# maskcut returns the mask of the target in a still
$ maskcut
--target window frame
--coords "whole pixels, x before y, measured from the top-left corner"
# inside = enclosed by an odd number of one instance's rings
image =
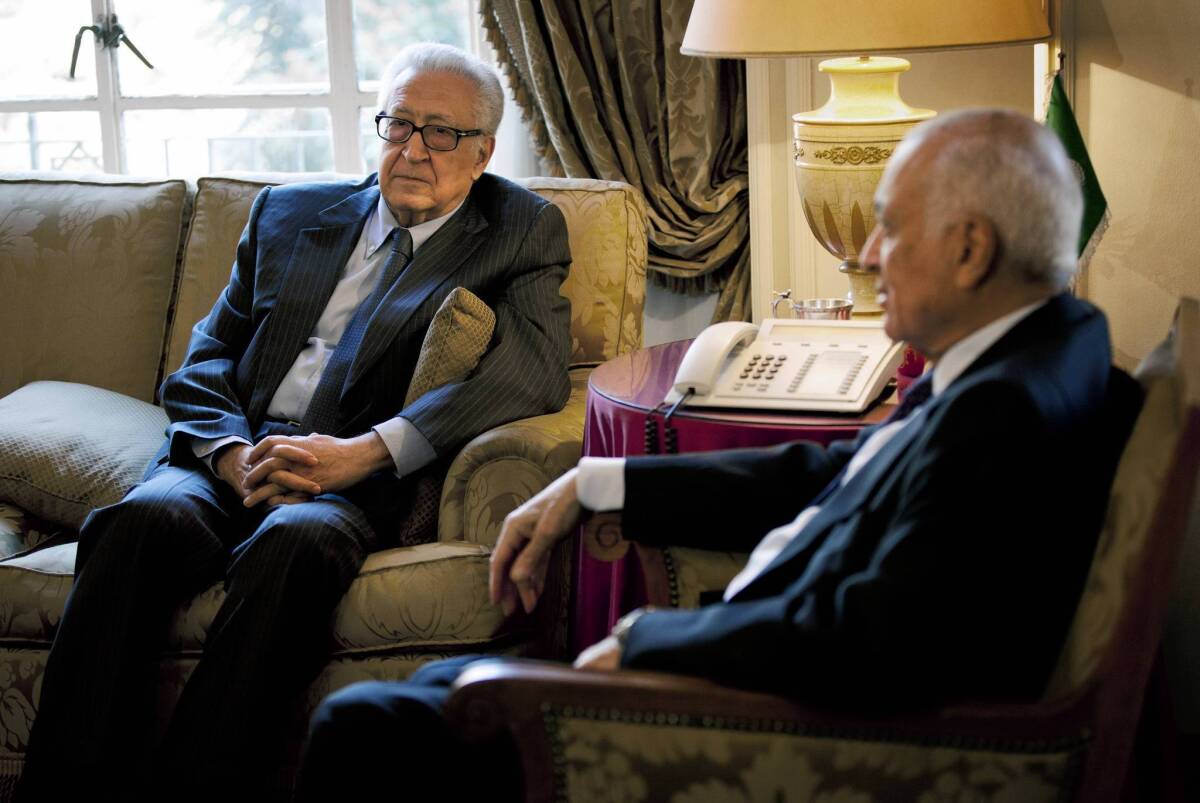
[[[0,100],[0,113],[25,113],[79,111],[99,113],[103,172],[111,174],[126,174],[128,165],[124,127],[124,112],[154,110],[315,108],[329,110],[334,172],[361,175],[364,165],[360,125],[360,107],[375,107],[378,82],[365,82],[365,88],[359,87],[354,41],[353,0],[324,0],[329,68],[329,88],[321,91],[281,90],[277,92],[182,95],[122,96],[120,90],[117,48],[103,48],[92,38],[97,84],[95,97]],[[494,61],[483,37],[482,25],[468,25],[467,49],[490,64]],[[90,0],[92,20],[97,25],[119,11],[120,0]],[[478,20],[478,0],[467,0],[469,15]],[[152,57],[152,43],[146,43],[146,53]],[[130,31],[131,38],[137,41],[137,31]]]

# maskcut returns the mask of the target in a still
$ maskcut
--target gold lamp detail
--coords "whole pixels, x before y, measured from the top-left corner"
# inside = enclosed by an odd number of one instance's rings
[[[855,54],[822,61],[818,69],[831,77],[831,97],[821,108],[793,115],[793,161],[802,207],[811,232],[830,253],[842,260],[839,270],[848,276],[855,315],[876,315],[882,312],[875,301],[874,276],[860,268],[857,258],[874,223],[873,194],[887,161],[900,139],[916,124],[935,115],[935,111],[910,107],[899,96],[899,76],[911,67],[906,59],[859,54],[920,51],[1035,43],[1051,36],[1042,0],[973,0],[953,4],[938,0],[742,0],[695,0],[681,49],[685,55],[738,58]]]

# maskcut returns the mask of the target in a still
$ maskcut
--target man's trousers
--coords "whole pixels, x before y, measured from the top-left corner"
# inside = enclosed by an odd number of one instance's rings
[[[492,803],[509,803],[520,799],[522,777],[518,749],[507,735],[490,744],[467,744],[450,729],[442,713],[452,684],[466,666],[479,659],[508,660],[492,656],[468,655],[426,663],[405,682],[367,682],[354,684],[328,696],[313,716],[296,791],[296,803],[318,803],[335,800],[444,801],[488,801]]]
[[[75,582],[49,656],[18,798],[25,801],[65,799],[64,794],[83,793],[91,800],[200,799],[216,793],[254,794],[275,784],[299,696],[329,656],[331,644],[331,614],[370,551],[380,546],[375,527],[393,521],[410,504],[407,484],[381,472],[341,494],[325,494],[301,504],[246,509],[232,489],[198,462],[188,467],[160,464],[119,503],[92,512],[81,530]],[[226,596],[205,637],[204,650],[183,691],[161,743],[153,731],[160,659],[173,613],[185,602],[223,578]]]

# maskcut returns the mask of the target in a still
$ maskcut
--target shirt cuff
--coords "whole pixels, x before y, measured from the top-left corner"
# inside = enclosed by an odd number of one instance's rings
[[[624,478],[625,458],[617,457],[582,457],[578,464],[578,472],[576,478],[576,491],[579,502],[583,507],[596,512],[621,510],[624,506],[625,488]]]
[[[219,438],[211,439],[193,438],[190,445],[195,456],[203,462],[215,475],[216,471],[213,461],[215,454],[223,447],[232,443],[239,443],[251,446],[250,442],[239,436],[226,436]]]
[[[435,451],[428,441],[410,421],[399,415],[377,425],[372,428],[382,439],[391,456],[397,477],[401,478],[432,462],[437,456]]]

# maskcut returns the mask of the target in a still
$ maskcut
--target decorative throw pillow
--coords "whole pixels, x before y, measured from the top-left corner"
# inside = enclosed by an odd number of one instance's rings
[[[465,378],[475,367],[490,343],[495,323],[495,314],[486,303],[465,288],[457,287],[449,293],[432,320],[425,337],[405,400],[406,406],[431,389]],[[410,514],[399,527],[398,543],[405,546],[436,540],[437,515],[443,481],[448,466],[445,461],[437,461],[416,473],[414,499]]]
[[[433,318],[425,336],[405,401],[406,407],[429,390],[465,378],[475,367],[490,343],[495,323],[495,314],[479,297],[462,287],[456,287],[447,296]]]
[[[78,529],[91,509],[117,502],[140,478],[163,439],[168,419],[163,409],[122,394],[82,384],[54,381],[37,381],[25,386],[0,399],[0,500],[6,500],[47,521]]]

